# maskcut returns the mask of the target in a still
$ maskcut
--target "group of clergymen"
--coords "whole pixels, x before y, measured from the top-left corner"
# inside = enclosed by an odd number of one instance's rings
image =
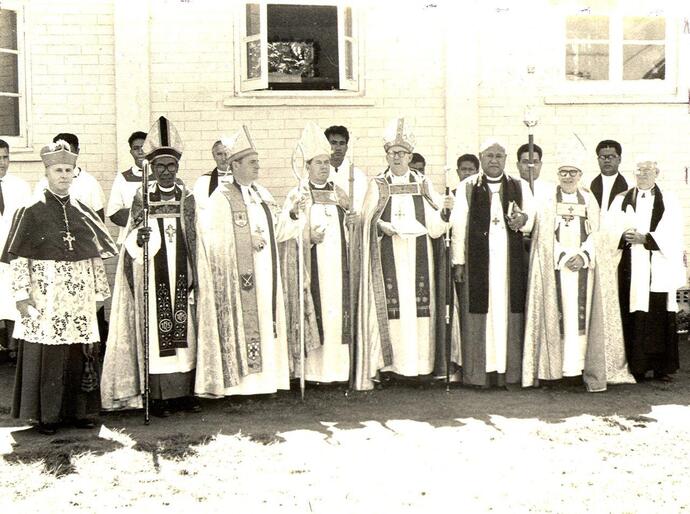
[[[516,153],[521,179],[506,174],[507,147],[496,139],[484,142],[477,158],[469,154],[458,159],[459,185],[442,196],[424,175],[410,166],[416,139],[403,118],[390,121],[382,144],[389,167],[371,180],[347,159],[349,132],[341,125],[324,130],[308,122],[297,146],[305,174],[280,207],[259,181],[259,156],[247,126],[212,145],[217,168],[198,178],[191,191],[176,177],[183,145],[173,123],[161,116],[148,133],[136,132],[128,139],[134,166],[116,176],[105,214],[120,227],[120,248],[101,383],[101,399],[104,410],[142,407],[143,386],[143,247],[148,248],[148,365],[154,414],[165,416],[177,408],[198,410],[197,398],[266,394],[287,388],[296,376],[317,384],[346,382],[359,391],[414,376],[424,381],[443,377],[470,386],[533,386],[554,381],[583,383],[589,391],[604,391],[609,383],[627,383],[652,378],[666,381],[678,368],[676,290],[685,284],[681,210],[673,191],[661,191],[655,180],[660,172],[654,157],[638,158],[632,188],[618,170],[623,153],[619,142],[602,140],[595,150],[601,172],[587,188],[579,183],[586,165],[575,150],[559,165],[554,183],[540,175],[542,148],[523,144]],[[144,168],[149,170],[148,227],[143,226],[144,197],[141,190]],[[70,193],[79,196],[76,178]]]

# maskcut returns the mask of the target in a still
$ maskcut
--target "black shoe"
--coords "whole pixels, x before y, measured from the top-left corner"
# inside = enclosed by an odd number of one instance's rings
[[[202,409],[198,399],[194,397],[187,397],[180,400],[180,409],[186,412],[193,413],[198,413],[202,411]]]
[[[81,418],[83,419],[78,419],[73,422],[74,427],[78,428],[79,429],[92,429],[96,427],[96,421],[90,418]]]
[[[37,427],[37,431],[42,434],[45,435],[52,435],[56,434],[58,426],[58,424],[56,423],[40,423]]]
[[[655,371],[653,375],[653,379],[657,381],[665,382],[666,383],[670,383],[674,381],[673,377],[665,373],[661,372],[657,372]]]
[[[166,418],[171,416],[172,412],[167,401],[158,400],[152,403],[151,410],[151,414],[157,417],[162,418]]]

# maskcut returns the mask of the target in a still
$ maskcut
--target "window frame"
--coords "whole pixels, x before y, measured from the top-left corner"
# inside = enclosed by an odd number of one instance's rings
[[[32,151],[28,122],[30,115],[31,97],[29,76],[27,71],[30,70],[29,56],[26,50],[28,46],[26,40],[26,29],[29,25],[26,19],[26,7],[24,2],[20,0],[3,0],[0,4],[0,8],[16,12],[17,50],[16,49],[17,60],[18,88],[17,96],[10,94],[1,95],[19,98],[19,136],[12,136],[0,134],[0,137],[10,145],[10,152]]]
[[[651,14],[640,9],[634,10],[630,8],[610,11],[589,10],[585,12],[577,10],[566,10],[559,16],[560,32],[560,43],[554,51],[555,68],[557,76],[549,103],[586,103],[587,98],[594,99],[598,98],[607,103],[627,103],[639,99],[648,102],[655,99],[659,101],[673,101],[677,99],[681,89],[680,84],[679,55],[681,51],[680,17],[660,10]],[[571,16],[604,16],[608,18],[609,26],[609,78],[605,80],[569,80],[566,76],[566,47],[570,43],[578,39],[567,39],[567,19]],[[636,40],[623,40],[624,17],[662,17],[665,21],[665,39],[658,42],[665,46],[665,76],[664,80],[652,79],[623,80],[623,52],[625,44],[634,44]],[[595,45],[603,40],[592,40]]]
[[[234,31],[235,63],[240,63],[234,67],[234,81],[233,96],[224,101],[225,106],[242,104],[244,99],[259,98],[268,102],[279,99],[294,98],[303,101],[310,99],[337,99],[346,100],[364,96],[363,78],[362,38],[359,30],[360,24],[360,10],[349,3],[338,0],[258,0],[239,2],[236,11]],[[268,4],[315,6],[328,5],[338,7],[338,23],[339,75],[339,90],[268,90],[267,36],[268,30],[266,13]],[[246,77],[246,58],[245,45],[247,40],[246,31],[246,8],[247,4],[259,4],[263,15],[260,38],[263,46],[262,51],[262,76],[252,84]],[[347,8],[351,8],[352,20],[352,38],[348,37],[353,47],[353,71],[354,75],[352,80],[343,80],[345,74],[344,55],[345,38],[344,29],[344,13]],[[251,86],[263,86],[255,88]]]

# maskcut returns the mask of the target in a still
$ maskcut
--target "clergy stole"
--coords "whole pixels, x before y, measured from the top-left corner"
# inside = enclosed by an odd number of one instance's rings
[[[595,197],[602,211],[607,211],[610,207],[614,199],[619,193],[627,191],[628,187],[626,179],[618,172],[613,184],[605,207],[601,206],[604,202],[603,195],[603,180],[601,174],[598,175],[592,180],[590,188],[592,193]]]
[[[563,203],[562,190],[558,185],[556,197],[556,220],[559,216],[564,219],[566,224],[574,222],[576,217],[580,230],[580,243],[587,237],[590,231],[588,227],[587,218],[587,213],[585,200],[581,192],[577,189],[577,204]],[[586,311],[587,291],[588,269],[582,268],[578,272],[578,333],[583,336],[586,332]],[[556,283],[559,318],[559,325],[561,338],[564,334],[563,308],[562,303],[561,289],[562,289],[560,272],[556,270]],[[554,237],[556,241],[560,241],[560,223],[555,229]],[[557,257],[558,262],[564,255],[563,253]]]
[[[217,166],[216,168],[210,172],[208,195],[210,197],[215,190],[217,189],[219,180],[219,174]]]
[[[424,234],[416,238],[415,286],[416,296],[417,317],[430,317],[430,285],[427,240],[428,235]],[[400,319],[399,297],[392,237],[384,236],[381,240],[381,259],[385,288],[385,293],[387,305],[388,319]],[[396,195],[411,195],[413,199],[416,219],[421,225],[425,226],[424,198],[421,193],[420,184],[414,180],[414,176],[410,174],[410,184],[391,184],[391,176],[387,177],[386,183],[389,191],[389,196],[382,213],[380,219],[387,222],[391,222],[391,198]]]
[[[489,234],[491,219],[491,192],[485,178],[481,177],[476,184],[468,183],[466,192],[469,209],[467,228],[467,275],[469,295],[469,313],[486,314],[488,310],[489,272]],[[508,261],[508,282],[510,301],[510,313],[523,313],[525,306],[526,284],[526,269],[522,232],[507,229]],[[503,175],[499,192],[504,215],[508,212],[510,201],[522,208],[522,189],[519,181]]]
[[[624,236],[621,236],[619,248],[623,250],[619,266],[619,290],[621,294],[620,302],[623,315],[629,315],[630,306],[632,302],[631,298],[634,294],[634,278],[632,275],[633,256],[632,255],[632,246],[626,242]],[[662,218],[665,211],[663,196],[659,188],[655,185],[650,192],[653,196],[653,200],[649,231],[651,233],[656,231],[658,225]],[[635,187],[629,190],[624,197],[622,204],[622,212],[625,213],[628,207],[632,207],[633,211],[637,211],[637,203],[638,189]],[[643,246],[647,252],[651,267],[651,263],[652,251],[660,249],[651,236]],[[651,268],[650,269],[650,282],[651,280]],[[627,295],[622,293],[627,292]]]
[[[340,266],[342,278],[342,336],[341,340],[342,344],[349,344],[351,338],[350,313],[350,287],[349,278],[350,274],[344,226],[344,210],[339,206],[332,182],[328,182],[323,189],[315,188],[311,181],[309,185],[313,204],[320,205],[335,205],[337,209],[341,242],[341,259]],[[320,288],[318,268],[317,249],[318,245],[313,245],[310,252],[310,264],[311,268],[310,287],[321,344],[323,345],[324,341],[323,319],[320,295]]]
[[[175,188],[175,199],[170,201],[161,200],[161,192],[157,187],[150,195],[150,217],[157,220],[162,242],[159,250],[154,257],[155,285],[158,326],[159,352],[160,357],[174,356],[177,348],[187,348],[188,317],[187,313],[188,303],[188,278],[187,269],[188,254],[183,233],[181,221],[181,204],[182,192],[179,188]],[[167,247],[164,241],[166,236],[163,221],[164,217],[175,217],[176,228],[175,269],[168,269]],[[175,276],[175,288],[174,303],[172,302],[168,276]]]
[[[247,211],[240,185],[234,180],[231,186],[227,187],[222,190],[228,201],[232,212],[236,254],[235,260],[240,281],[240,297],[242,316],[242,329],[245,335],[247,360],[249,373],[257,373],[262,371],[261,341],[259,324],[257,292],[255,286],[255,274],[253,256],[252,234]],[[276,336],[276,321],[277,261],[277,249],[275,241],[272,213],[262,198],[261,205],[267,220],[269,231],[269,248],[271,252],[272,268],[272,317],[273,335]],[[256,188],[252,185],[255,196],[261,198]]]

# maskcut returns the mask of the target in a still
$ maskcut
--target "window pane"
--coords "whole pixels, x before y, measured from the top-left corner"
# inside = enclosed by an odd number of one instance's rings
[[[268,73],[269,87],[275,90],[328,90],[338,88],[339,81],[338,12],[337,6],[279,4],[267,4]]]
[[[566,47],[566,78],[569,80],[607,80],[609,77],[609,48],[607,44],[568,44]]]
[[[251,36],[259,34],[260,30],[260,8],[259,4],[246,4],[246,35]]]
[[[345,8],[344,33],[345,32],[345,37],[352,37],[352,9],[348,7],[349,8]]]
[[[17,35],[16,31],[17,23],[16,12],[8,10],[0,9],[0,48],[15,50],[17,50]]]
[[[18,62],[16,54],[0,53],[0,92],[7,93],[18,93]]]
[[[19,99],[15,97],[0,97],[0,136],[19,136]]]
[[[625,17],[623,21],[624,27],[624,40],[665,40],[665,18],[659,17]]]
[[[249,41],[246,45],[247,59],[247,79],[256,79],[261,77],[261,44],[259,40]]]
[[[345,75],[348,80],[352,80],[354,76],[353,73],[353,56],[352,41],[348,39],[345,43]]]
[[[578,39],[601,40],[605,40],[609,38],[609,20],[607,16],[568,16],[566,19],[566,35],[567,39]]]
[[[665,79],[665,45],[642,45],[628,44],[623,46],[623,76],[624,80],[632,80]]]

